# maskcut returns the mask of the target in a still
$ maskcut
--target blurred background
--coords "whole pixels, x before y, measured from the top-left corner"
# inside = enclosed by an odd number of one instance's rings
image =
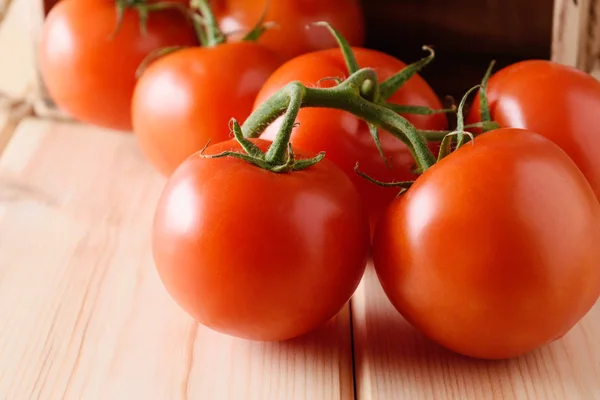
[[[441,96],[448,95],[459,97],[470,87],[477,83],[491,60],[496,59],[500,67],[522,59],[533,58],[549,58],[552,32],[553,0],[546,0],[363,0],[367,32],[367,46],[388,52],[410,63],[422,56],[421,45],[426,44],[434,46],[437,52],[437,60],[422,73]],[[5,20],[0,29],[0,91],[14,95],[20,94],[23,77],[31,78],[33,55],[30,45],[38,32],[36,26],[42,21],[34,14],[47,12],[58,0],[0,0],[0,18]]]
[[[420,48],[424,44],[434,46],[437,55],[436,60],[423,71],[423,75],[440,96],[451,95],[460,98],[465,91],[478,83],[492,59],[497,59],[498,68],[523,59],[536,58],[549,59],[551,50],[553,7],[553,0],[363,0],[367,30],[367,46],[386,51],[408,62],[412,62],[422,56]]]

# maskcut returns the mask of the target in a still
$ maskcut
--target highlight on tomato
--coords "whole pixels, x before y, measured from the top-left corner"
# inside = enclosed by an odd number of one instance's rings
[[[158,170],[165,175],[170,175],[184,159],[203,148],[209,141],[213,144],[230,139],[230,132],[225,128],[231,118],[243,120],[250,114],[256,95],[269,76],[281,63],[278,56],[256,42],[262,31],[261,23],[247,35],[246,40],[239,42],[229,42],[217,26],[211,9],[205,0],[191,2],[195,10],[195,27],[203,45],[181,49],[166,49],[166,54],[152,61],[143,71],[135,89],[132,105],[133,128],[143,153]]]
[[[488,105],[481,107],[481,95],[476,98],[469,115],[469,121],[493,120],[502,126],[527,129],[543,135],[561,147],[575,162],[587,178],[600,200],[600,127],[600,81],[580,70],[550,61],[542,60],[528,60],[511,65],[495,73],[483,89]]]
[[[433,51],[428,49],[429,55],[416,63],[409,65],[385,53],[363,48],[351,48],[341,33],[328,24],[320,23],[332,31],[339,41],[342,49],[331,49],[302,55],[285,63],[271,75],[257,96],[254,108],[256,109],[290,81],[299,81],[308,86],[325,88],[332,87],[362,67],[374,68],[381,83],[381,92],[372,93],[374,102],[400,113],[419,129],[439,131],[447,128],[447,120],[439,98],[428,84],[417,72],[433,60]],[[354,172],[354,165],[359,162],[364,172],[381,180],[391,181],[396,180],[403,181],[416,179],[415,162],[408,147],[390,133],[382,129],[378,129],[346,111],[327,108],[307,108],[300,111],[297,119],[298,127],[293,131],[291,140],[294,145],[313,152],[326,151],[326,157],[340,167],[349,177],[358,189],[365,203],[373,229],[387,205],[397,196],[397,189],[377,187],[364,180]],[[269,126],[260,137],[272,141],[280,125],[280,120]],[[440,144],[434,141],[429,145],[434,152]],[[309,30],[328,31],[314,27]]]
[[[266,31],[261,41],[267,48],[287,59],[306,53],[336,47],[336,40],[323,31],[306,29],[306,26],[317,21],[325,21],[336,27],[347,39],[353,46],[361,46],[364,42],[365,31],[363,11],[359,0],[214,0],[212,4],[222,30],[230,35],[233,40],[240,40],[244,32],[249,31],[259,17],[275,25]]]
[[[40,68],[42,77],[50,95],[58,107],[75,119],[103,127],[123,131],[131,131],[131,100],[136,80],[136,71],[141,62],[151,53],[158,49],[170,46],[189,46],[197,44],[195,32],[179,2],[166,1],[90,0],[62,0],[53,7],[45,20],[40,48]]]

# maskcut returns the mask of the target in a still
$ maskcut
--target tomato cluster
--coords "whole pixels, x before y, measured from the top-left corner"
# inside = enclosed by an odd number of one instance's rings
[[[186,1],[100,0],[62,0],[48,18],[42,50],[42,73],[57,104],[78,119],[114,129],[134,130],[141,148],[153,166],[168,177],[154,216],[152,247],[156,267],[165,286],[177,303],[198,321],[214,330],[253,340],[286,340],[312,331],[340,312],[358,286],[370,255],[384,291],[395,308],[419,331],[441,345],[468,356],[497,359],[518,356],[562,337],[588,312],[600,296],[600,113],[600,82],[582,72],[548,61],[525,61],[485,76],[468,114],[464,112],[470,91],[457,106],[446,109],[429,84],[417,73],[435,58],[432,50],[421,60],[409,65],[387,54],[361,47],[363,32],[359,2],[275,1],[268,10],[251,1],[192,1],[189,8]],[[456,114],[456,129],[450,130],[447,114]],[[279,32],[262,24],[272,19],[279,24]],[[245,36],[227,29],[251,31]]]

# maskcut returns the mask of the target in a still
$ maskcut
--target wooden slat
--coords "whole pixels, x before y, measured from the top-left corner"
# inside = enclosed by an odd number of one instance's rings
[[[283,343],[262,343],[245,341],[218,334],[196,324],[175,305],[161,285],[152,264],[149,243],[149,233],[153,209],[164,180],[151,170],[138,151],[133,137],[79,125],[29,119],[22,123],[0,159],[0,338],[0,399],[92,399],[124,400],[207,399],[328,399],[353,399],[353,392],[349,313],[347,309],[323,328],[305,337]]]
[[[15,99],[20,100],[26,97],[35,82],[35,73],[34,50],[32,44],[32,36],[28,19],[30,11],[30,0],[11,0],[5,2],[5,16],[0,26],[0,93]]]
[[[600,304],[595,307],[582,322],[560,341],[528,355],[508,361],[485,361],[470,359],[450,353],[429,341],[416,332],[395,310],[385,296],[373,270],[369,269],[352,301],[357,399],[362,400],[392,399],[397,400],[446,399],[467,400],[472,399],[525,400],[532,399],[547,400],[554,399],[585,400],[600,399]]]
[[[552,53],[552,59],[561,63],[579,68],[600,78],[600,0],[555,0]]]

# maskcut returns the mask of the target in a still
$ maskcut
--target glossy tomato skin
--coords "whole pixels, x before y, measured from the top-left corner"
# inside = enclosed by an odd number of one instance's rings
[[[398,192],[397,188],[383,188],[375,186],[356,174],[354,170],[357,161],[359,162],[360,170],[381,181],[404,181],[416,179],[414,160],[408,149],[401,141],[385,131],[380,131],[380,139],[384,152],[388,159],[390,167],[386,166],[373,142],[366,123],[344,111],[325,109],[301,109],[297,118],[299,126],[293,130],[292,141],[295,146],[314,152],[325,151],[327,158],[335,163],[348,175],[359,191],[367,208],[373,228],[387,206],[396,196]],[[347,77],[348,73],[340,50],[332,49],[303,55],[287,62],[274,72],[257,96],[255,108],[291,81],[298,80],[309,86],[333,86],[333,81],[318,81],[327,77]],[[438,97],[424,79],[416,75],[388,100],[398,104],[421,105],[438,109],[442,107]],[[374,68],[381,80],[385,80],[406,66],[402,61],[378,51],[354,47],[354,52],[360,66]],[[412,115],[405,116],[420,129],[442,130],[447,128],[447,119],[443,114],[426,116]],[[270,126],[260,137],[271,140],[275,138],[281,119]],[[436,152],[440,144],[432,143],[430,148]]]
[[[546,60],[530,60],[511,65],[494,74],[488,84],[488,96],[492,118],[502,126],[527,129],[543,135],[559,145],[575,161],[590,183],[599,199],[600,195],[600,82],[584,72]],[[469,122],[477,122],[480,118],[479,97],[477,97],[469,116]]]
[[[153,238],[153,253],[157,269],[164,285],[179,305],[201,323],[217,331],[242,338],[265,341],[285,340],[309,332],[327,321],[340,311],[355,290],[364,271],[369,250],[368,223],[359,195],[342,171],[326,160],[302,171],[282,174],[275,174],[233,158],[206,159],[194,154],[184,162],[170,178],[159,202],[154,221]],[[236,141],[226,141],[208,148],[205,154],[214,154],[227,150],[240,151]],[[253,139],[265,150],[269,142]]]
[[[270,1],[269,8],[265,21],[273,22],[278,25],[266,31],[260,38],[260,43],[287,59],[306,53],[324,49],[337,47],[337,43],[327,29],[320,27],[312,27],[307,30],[307,25],[320,21],[326,21],[341,32],[351,45],[360,46],[364,43],[364,24],[362,8],[359,0],[277,0]],[[239,39],[254,27],[262,14],[267,1],[245,0],[218,0],[213,3],[213,8],[223,31],[228,33],[241,32],[230,36],[234,39]]]
[[[515,357],[559,338],[572,328],[595,303],[600,292],[600,206],[589,184],[572,160],[557,146],[540,135],[517,129],[501,129],[481,135],[472,145],[466,145],[425,172],[404,196],[392,203],[377,230],[373,253],[375,267],[383,288],[392,303],[405,318],[428,337],[453,351],[474,357],[496,359]]]
[[[184,159],[203,148],[209,141],[213,144],[230,139],[232,135],[227,128],[231,118],[236,118],[241,124],[251,112],[256,95],[269,76],[280,64],[280,58],[256,43],[244,42],[225,44],[210,48],[196,47],[177,51],[156,61],[144,72],[135,89],[132,105],[133,125],[139,143],[146,156],[157,169],[166,175],[170,175]]]
[[[195,32],[182,13],[172,10],[151,12],[148,19],[146,35],[141,30],[138,12],[130,9],[125,12],[121,29],[114,35],[117,24],[114,1],[98,0],[62,0],[53,7],[45,21],[41,45],[40,63],[42,75],[50,95],[60,108],[78,120],[112,129],[126,131],[131,130],[131,99],[136,80],[136,70],[146,56],[155,50],[170,46],[188,46],[197,44]]]

